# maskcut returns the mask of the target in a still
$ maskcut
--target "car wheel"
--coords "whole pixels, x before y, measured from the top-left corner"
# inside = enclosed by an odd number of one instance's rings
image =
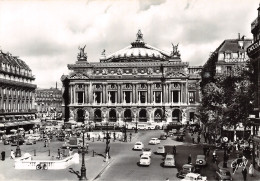
[[[148,126],[148,130],[151,130],[150,126],[149,128]]]

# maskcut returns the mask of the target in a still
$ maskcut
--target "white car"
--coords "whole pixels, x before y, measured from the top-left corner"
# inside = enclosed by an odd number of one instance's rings
[[[144,146],[142,142],[138,141],[140,142],[136,142],[133,149],[136,150],[142,150]]]
[[[159,146],[156,152],[158,154],[164,154],[165,153],[165,149],[164,146]]]
[[[142,165],[149,166],[151,163],[151,158],[150,157],[146,155],[142,155],[140,159],[140,160],[139,164]]]
[[[144,148],[143,150],[142,157],[143,155],[151,157],[152,153],[152,152],[150,148]]]
[[[174,155],[170,154],[167,154],[164,161],[164,166],[167,167],[175,167],[175,160]]]
[[[40,135],[36,134],[31,134],[33,135],[29,135],[28,138],[28,139],[32,140],[41,141],[42,139]]]
[[[151,138],[151,141],[150,139],[149,144],[153,145],[160,144],[160,140],[157,138]]]
[[[205,176],[201,176],[200,174],[196,173],[189,173],[184,177],[185,178],[180,181],[207,181],[207,177]]]

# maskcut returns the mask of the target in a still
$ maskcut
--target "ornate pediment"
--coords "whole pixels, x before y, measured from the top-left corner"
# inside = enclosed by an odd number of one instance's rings
[[[186,74],[182,72],[177,71],[175,72],[170,72],[166,74],[166,77],[169,78],[178,78],[187,77],[187,75]]]
[[[89,76],[87,74],[83,73],[72,73],[69,77],[69,79],[89,79]]]

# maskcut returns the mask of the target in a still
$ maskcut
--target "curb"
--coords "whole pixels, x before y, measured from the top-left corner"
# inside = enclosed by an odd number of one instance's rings
[[[105,170],[114,160],[115,159],[111,159],[108,163],[108,164],[105,165],[102,169],[97,175],[97,176],[94,177],[93,181],[97,179],[103,174]]]

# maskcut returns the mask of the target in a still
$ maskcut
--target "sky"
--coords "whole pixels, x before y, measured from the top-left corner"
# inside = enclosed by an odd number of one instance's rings
[[[157,48],[170,52],[173,49],[171,43],[175,44],[179,43],[179,47],[182,61],[187,62],[192,66],[202,66],[207,60],[210,54],[226,39],[233,39],[237,38],[239,33],[247,38],[252,38],[251,29],[251,24],[257,16],[257,9],[259,6],[259,0],[15,0],[0,0],[0,49],[4,52],[8,52],[18,57],[26,62],[32,70],[38,88],[47,88],[54,87],[58,81],[58,88],[62,88],[60,79],[63,74],[69,74],[67,64],[72,64],[77,61],[78,47],[82,47],[86,45],[85,51],[87,54],[89,62],[99,62],[100,55],[105,48],[107,56],[108,55],[128,46],[132,42],[136,40],[136,34],[140,28],[142,32],[145,43]]]

